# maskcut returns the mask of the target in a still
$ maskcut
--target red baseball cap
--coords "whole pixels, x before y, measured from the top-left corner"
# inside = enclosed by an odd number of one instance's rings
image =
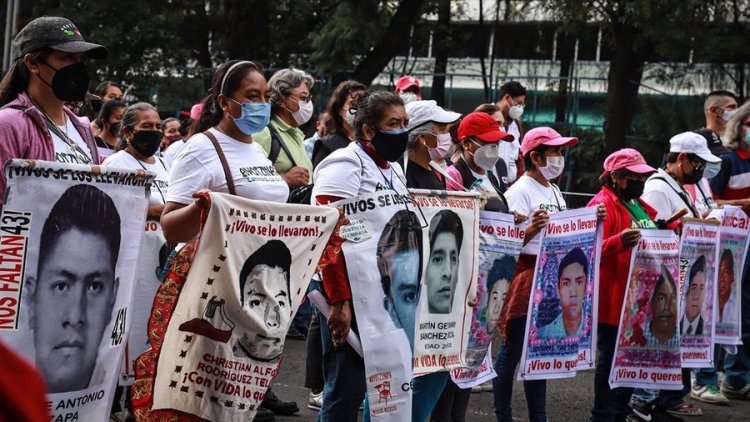
[[[419,80],[415,77],[411,75],[407,75],[400,78],[396,83],[395,88],[401,91],[404,91],[413,86],[418,89],[420,88],[420,84]]]
[[[576,145],[579,140],[575,137],[563,137],[555,130],[549,127],[538,127],[527,132],[523,138],[523,141],[521,145],[521,152],[525,155],[540,145],[555,146],[569,146]]]
[[[636,149],[626,148],[625,149],[621,149],[609,155],[604,162],[604,171],[609,172],[622,169],[626,169],[634,173],[641,174],[646,174],[656,172],[656,169],[648,165],[645,159]]]
[[[457,134],[459,141],[469,137],[473,137],[485,142],[489,142],[493,143],[502,140],[510,142],[514,141],[514,135],[501,131],[497,122],[489,114],[482,112],[472,112],[463,118],[459,125]]]

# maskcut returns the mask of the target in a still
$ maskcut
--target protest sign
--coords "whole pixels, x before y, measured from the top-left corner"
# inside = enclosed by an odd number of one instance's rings
[[[598,227],[597,207],[590,207],[550,214],[550,221],[541,234],[541,246],[534,272],[524,343],[518,376],[518,380],[550,379],[574,376],[578,369],[593,368],[596,337],[596,310],[599,269],[599,257],[601,253],[601,231]]]
[[[466,358],[467,367],[450,371],[453,381],[462,388],[469,388],[493,378],[495,374],[491,359],[487,366],[487,357],[490,353],[490,343],[493,333],[498,330],[497,323],[518,259],[523,242],[525,231],[514,224],[514,215],[495,212],[481,211],[480,215],[479,232],[479,268],[477,282],[477,305],[473,312]]]
[[[688,218],[684,220],[680,245],[679,265],[680,309],[679,316],[680,344],[682,367],[694,368],[713,367],[714,346],[714,310],[716,306],[716,290],[719,232],[720,221]]]
[[[677,321],[678,288],[676,282],[678,276],[679,242],[674,232],[667,230],[641,230],[641,239],[632,254],[628,279],[618,332],[615,352],[609,380],[610,388],[625,387],[677,390],[682,389],[682,382],[680,352],[680,339]]]
[[[427,227],[422,231],[425,262],[417,311],[417,321],[414,339],[413,371],[415,376],[467,366],[466,356],[473,309],[468,303],[476,296],[476,276],[478,272],[479,216],[479,199],[476,193],[451,192],[440,196],[429,196],[428,191],[413,190],[412,194],[415,206],[420,210]]]
[[[338,219],[338,212],[334,208],[255,201],[225,194],[210,193],[211,204],[193,262],[169,323],[159,357],[154,381],[153,410],[172,409],[214,421],[239,421],[252,420],[271,381],[278,372],[285,336],[294,315],[306,292],[306,288]]]
[[[741,345],[741,293],[744,263],[747,255],[749,239],[750,221],[741,208],[727,205],[721,209],[717,209],[712,211],[708,218],[716,218],[722,222],[720,230],[717,293],[717,302],[715,329],[715,343],[729,345]]]
[[[5,172],[8,183],[0,224],[0,338],[14,350],[36,364],[47,384],[49,409],[53,420],[106,420],[109,416],[126,340],[128,336],[137,260],[148,204],[147,192],[154,176],[144,171],[103,171],[96,166],[14,160],[6,163]]]
[[[338,202],[351,224],[341,228],[342,237],[350,239],[342,244],[360,339],[364,353],[365,371],[370,419],[382,421],[411,421],[412,342],[414,334],[416,309],[420,294],[419,283],[424,258],[423,237],[423,221],[408,195],[402,195],[390,190],[382,190],[377,192]]]

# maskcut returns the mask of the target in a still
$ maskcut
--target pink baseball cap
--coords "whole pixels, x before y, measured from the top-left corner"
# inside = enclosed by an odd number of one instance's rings
[[[403,91],[413,86],[418,89],[420,88],[420,84],[419,80],[415,77],[411,75],[407,75],[402,77],[397,81],[395,85],[396,89]]]
[[[203,109],[203,105],[202,103],[199,103],[195,104],[191,107],[190,116],[191,119],[196,120],[199,118]]]
[[[569,146],[576,145],[579,140],[575,137],[563,137],[555,130],[549,127],[540,127],[529,130],[524,136],[521,146],[521,152],[525,155],[540,145],[555,146]]]
[[[626,169],[634,173],[640,174],[644,174],[656,172],[656,169],[647,164],[644,158],[637,150],[629,148],[621,149],[609,155],[604,162],[604,171],[609,172],[622,169]]]

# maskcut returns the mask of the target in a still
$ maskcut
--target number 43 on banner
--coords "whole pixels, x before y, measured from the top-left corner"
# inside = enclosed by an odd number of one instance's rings
[[[111,336],[111,342],[110,347],[115,347],[122,343],[125,335],[125,332],[127,308],[122,308],[118,310],[115,322],[113,328]]]

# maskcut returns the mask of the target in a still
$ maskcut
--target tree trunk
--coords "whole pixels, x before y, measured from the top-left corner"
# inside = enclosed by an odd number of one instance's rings
[[[560,60],[559,81],[559,88],[556,103],[555,123],[566,122],[566,114],[569,85],[569,80],[567,79],[571,73],[572,64],[575,51],[575,38],[566,32],[562,32],[558,34],[557,49]]]
[[[385,67],[394,56],[402,45],[404,40],[408,39],[411,26],[419,18],[424,0],[404,0],[399,3],[398,8],[392,18],[388,27],[384,32],[377,44],[357,66],[354,71],[352,78],[368,86]]]
[[[444,75],[447,71],[448,55],[448,51],[451,44],[450,11],[450,0],[438,0],[438,16],[437,25],[433,33],[433,50],[435,54],[434,74],[432,88],[432,99],[442,106],[445,104],[445,86],[446,78]]]
[[[626,146],[626,139],[633,117],[640,84],[642,78],[646,55],[642,48],[638,49],[638,30],[630,24],[614,23],[613,32],[614,46],[608,74],[608,90],[606,104],[606,114],[604,126],[605,137],[604,154],[609,154]]]

